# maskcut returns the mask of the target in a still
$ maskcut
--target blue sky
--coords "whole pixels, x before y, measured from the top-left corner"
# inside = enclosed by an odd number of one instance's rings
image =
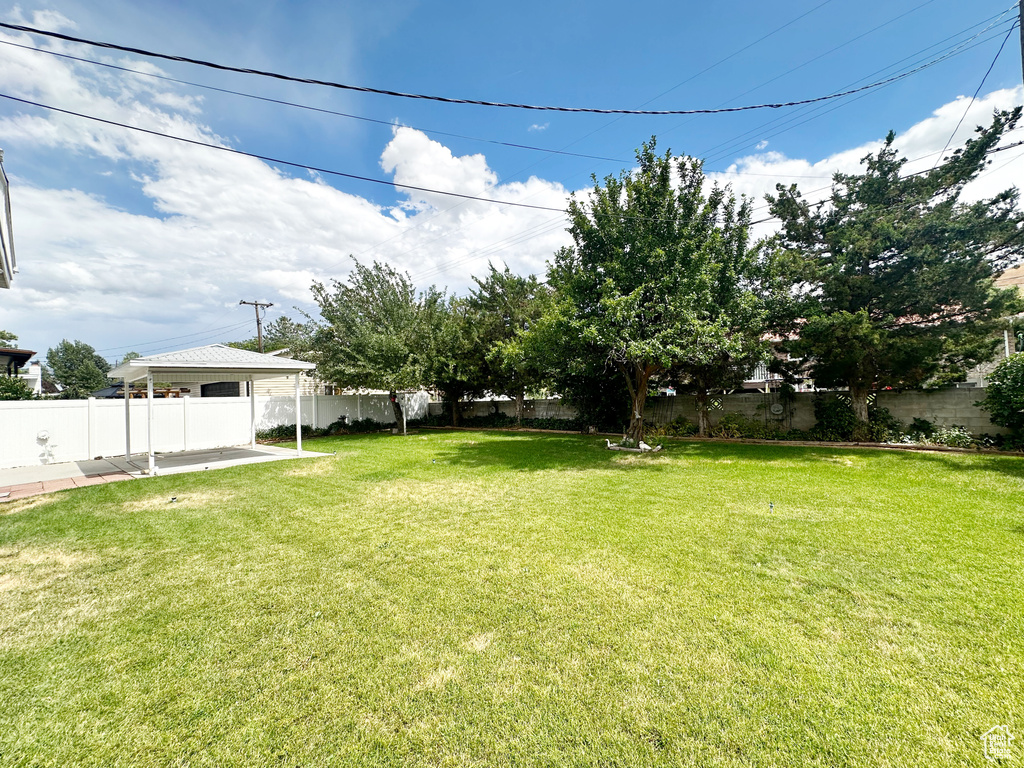
[[[60,2],[0,7],[0,19],[139,48],[310,78],[460,98],[604,108],[690,109],[797,100],[824,95],[904,72],[946,53],[950,58],[888,86],[815,106],[691,117],[583,115],[441,104],[309,86],[167,62],[3,30],[0,39],[208,85],[377,120],[384,124],[293,108],[120,72],[0,44],[0,93],[299,163],[440,190],[559,208],[569,193],[629,166],[636,146],[656,134],[661,148],[705,158],[709,176],[759,200],[780,181],[817,191],[835,170],[850,171],[893,128],[906,155],[929,167],[954,130],[1017,14],[1007,0],[803,1],[780,3],[486,3]],[[478,203],[315,174],[91,123],[0,99],[0,141],[12,187],[19,274],[12,290],[0,294],[0,327],[18,333],[23,346],[43,352],[64,338],[85,340],[113,360],[130,349],[146,353],[253,336],[251,308],[236,306],[241,298],[274,301],[269,319],[311,307],[310,282],[346,276],[350,254],[407,269],[421,286],[434,282],[460,294],[491,260],[521,272],[541,272],[554,249],[569,242],[558,213]],[[1013,32],[951,146],[962,143],[976,125],[1022,100],[1019,35]],[[991,194],[1021,179],[1022,150],[1004,152],[971,194]],[[578,157],[508,147],[494,142],[525,144],[595,157]]]

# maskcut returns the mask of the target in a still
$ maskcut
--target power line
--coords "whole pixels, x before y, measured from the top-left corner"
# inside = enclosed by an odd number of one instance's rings
[[[933,167],[937,167],[942,158],[942,156],[949,147],[958,131],[966,118],[969,111],[975,102],[979,93],[995,65],[1006,44],[1017,25],[1013,24],[1009,30],[976,90],[972,96],[964,112],[942,150]]]
[[[769,38],[830,3],[833,0],[825,0],[819,4],[768,33],[726,56],[645,102],[641,106],[648,104],[664,96],[691,81]]]
[[[811,114],[801,119],[800,111],[785,117],[776,118],[711,147],[701,153],[707,162],[714,162],[730,153],[730,147],[737,148],[742,145],[744,138],[756,136],[760,139],[770,139],[831,112],[849,105],[870,94],[864,93],[841,104],[837,104],[823,111],[825,105],[818,106],[819,114]],[[930,63],[934,65],[950,59],[987,42],[982,36],[1001,24],[999,20],[1010,11],[1003,12],[982,21],[898,61],[849,84],[851,86],[866,79],[880,74],[892,68],[968,31],[974,26],[996,19],[992,24],[965,40],[946,47]],[[764,135],[761,131],[774,125],[779,126],[780,130]],[[780,128],[788,123],[790,127]]]
[[[908,77],[925,68],[923,67],[853,89],[806,99],[729,107],[672,110],[640,110],[540,105],[455,98],[397,91],[292,76],[257,69],[236,67],[193,58],[159,53],[142,49],[86,39],[26,26],[0,22],[0,27],[108,49],[116,50],[159,59],[197,65],[222,71],[256,75],[285,81],[329,87],[344,90],[377,94],[401,98],[434,101],[442,103],[569,113],[634,115],[658,116],[663,115],[687,115],[731,113],[765,109],[776,109],[816,103],[840,98],[871,89]],[[935,0],[926,0],[925,4]]]
[[[248,152],[234,148],[165,133],[52,106],[0,93],[1,98],[47,110],[176,141],[260,160],[268,163],[284,165],[323,174],[394,187],[398,188],[496,204],[531,209],[563,212],[565,209],[495,199],[405,184],[389,180],[379,179],[343,172]]]
[[[136,347],[144,347],[168,341],[172,341],[199,336],[206,336],[213,332],[233,330],[249,324],[247,320],[245,322],[202,331],[196,333],[145,342],[140,342],[95,350],[101,352],[125,349],[131,350]]]
[[[631,161],[622,159],[571,152],[549,148],[471,136],[411,125],[399,124],[389,121],[314,106],[190,81],[104,62],[0,39],[1,44],[64,59],[98,66],[138,76],[145,77],[201,89],[324,114],[391,127],[409,127],[424,133],[514,148],[593,160],[623,163]]]

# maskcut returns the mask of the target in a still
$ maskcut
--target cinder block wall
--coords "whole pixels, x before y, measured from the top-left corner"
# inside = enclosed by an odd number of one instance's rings
[[[1003,434],[1009,431],[991,423],[987,413],[975,404],[986,396],[984,389],[944,389],[933,391],[877,392],[877,404],[889,410],[893,416],[907,425],[915,418],[923,418],[939,426],[963,426],[973,434]],[[724,414],[733,413],[768,423],[775,423],[782,429],[810,430],[815,424],[813,403],[816,393],[796,393],[793,400],[787,403],[777,395],[757,392],[744,392],[714,397],[719,407],[713,408],[709,419],[714,426]],[[696,423],[697,415],[695,398],[687,395],[654,398],[648,401],[647,418],[657,424],[669,423],[681,415]],[[575,418],[575,411],[558,399],[526,401],[525,416],[532,418]],[[487,401],[463,404],[462,416],[485,416],[497,410],[513,417],[515,413],[514,401]],[[441,413],[441,403],[430,403],[430,413]]]
[[[1009,431],[991,423],[986,412],[974,404],[985,397],[984,389],[944,389],[932,391],[885,391],[876,393],[876,402],[904,424],[908,424],[915,418],[923,418],[939,426],[963,426],[973,434],[1002,434]],[[736,393],[717,397],[722,408],[712,410],[709,417],[713,426],[726,413],[736,413],[748,418],[777,424],[783,429],[810,430],[815,424],[813,403],[816,393],[796,393],[791,404],[784,403],[777,394],[749,393]],[[692,396],[658,397],[649,402],[648,417],[656,423],[667,423],[681,415],[695,422],[697,415],[695,400]],[[782,413],[773,413],[772,405],[782,406]]]
[[[922,418],[942,426],[960,425],[964,427],[973,434],[1005,434],[1010,431],[991,423],[988,413],[975,404],[985,398],[985,389],[945,389],[933,391],[878,392],[877,397],[877,404],[886,408],[899,420],[908,423],[915,417]]]

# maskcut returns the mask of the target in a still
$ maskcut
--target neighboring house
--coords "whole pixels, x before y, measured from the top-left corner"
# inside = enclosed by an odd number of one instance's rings
[[[25,380],[32,390],[34,394],[38,396],[48,391],[57,389],[52,385],[48,386],[43,381],[41,364],[37,361],[33,361],[21,369],[19,376]]]
[[[39,362],[28,362],[35,355],[34,351],[21,349],[0,347],[0,375],[17,376],[25,380],[35,395],[39,395],[43,392],[42,369]]]
[[[970,372],[963,383],[958,385],[964,387],[986,387],[987,378],[998,364],[1010,354],[1024,351],[1024,315],[1018,315],[1007,320],[998,354],[993,361],[978,366]],[[1015,287],[1020,292],[1024,292],[1024,265],[1005,270],[995,281],[995,286],[999,288],[1006,288]]]
[[[11,376],[19,375],[19,370],[27,365],[31,358],[35,355],[35,351],[15,348],[0,347],[0,374]]]
[[[255,382],[255,393],[260,396],[291,396],[294,391],[294,381],[291,376],[259,380]],[[318,379],[315,370],[300,376],[300,394],[304,396],[309,395],[329,395],[340,394],[340,392],[334,385],[326,384]],[[293,355],[287,347],[266,354],[293,360]]]

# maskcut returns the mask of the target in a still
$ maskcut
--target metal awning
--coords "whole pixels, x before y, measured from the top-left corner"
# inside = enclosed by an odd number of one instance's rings
[[[301,455],[302,448],[301,437],[300,376],[315,369],[315,364],[231,347],[222,343],[184,350],[135,358],[108,372],[107,377],[124,381],[126,435],[125,454],[127,460],[130,456],[130,434],[129,383],[145,378],[147,383],[147,403],[149,471],[155,473],[155,457],[153,449],[152,428],[153,378],[163,381],[170,380],[197,382],[248,381],[293,376],[295,384],[295,403],[297,452]],[[250,444],[255,449],[255,426],[256,422],[255,389],[250,385]]]

